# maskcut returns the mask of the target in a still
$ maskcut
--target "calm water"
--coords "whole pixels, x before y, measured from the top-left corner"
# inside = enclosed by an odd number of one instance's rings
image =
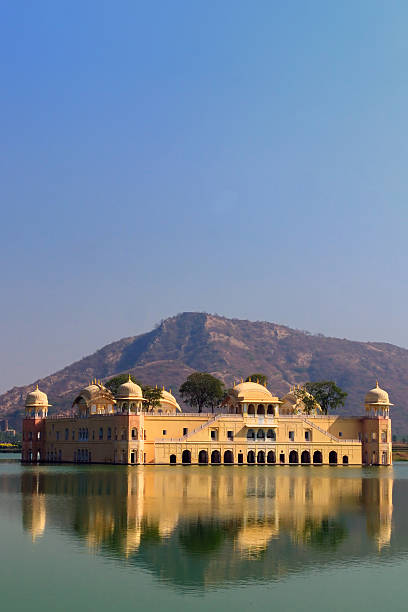
[[[121,609],[178,610],[225,610],[227,606],[239,610],[263,609],[328,611],[335,610],[404,610],[408,609],[408,464],[400,464],[390,468],[295,467],[181,466],[146,467],[72,466],[22,467],[14,456],[0,456],[0,539],[3,561],[0,576],[0,599],[3,610],[117,610]]]

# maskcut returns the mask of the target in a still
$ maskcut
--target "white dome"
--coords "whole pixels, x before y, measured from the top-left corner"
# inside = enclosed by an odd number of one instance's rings
[[[161,393],[160,405],[163,409],[167,406],[174,408],[181,413],[181,409],[176,399],[172,394],[172,393],[162,388]]]
[[[38,384],[35,390],[27,394],[25,402],[25,407],[36,406],[48,406],[48,398],[45,392],[39,391]]]
[[[389,396],[387,392],[379,387],[378,381],[377,380],[376,387],[367,392],[365,399],[365,404],[372,405],[372,404],[381,405],[392,405],[389,400]]]
[[[143,395],[141,387],[135,383],[131,380],[130,373],[129,378],[127,382],[123,383],[119,388],[117,393],[117,397],[123,399],[143,399]]]
[[[243,382],[234,386],[233,390],[239,400],[244,401],[251,401],[255,402],[260,401],[274,401],[276,399],[266,387],[258,383],[254,382]]]

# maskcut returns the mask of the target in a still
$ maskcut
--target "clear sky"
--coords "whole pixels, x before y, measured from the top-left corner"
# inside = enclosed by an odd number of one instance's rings
[[[0,390],[27,383],[52,372],[116,339],[146,331],[161,319],[189,309],[254,320],[266,320],[339,337],[392,342],[408,348],[407,307],[407,203],[408,5],[406,1],[347,0],[343,1],[207,0],[170,1],[6,0],[0,4],[1,110],[1,213]]]

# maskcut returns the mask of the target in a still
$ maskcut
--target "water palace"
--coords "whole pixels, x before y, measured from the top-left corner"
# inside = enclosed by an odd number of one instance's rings
[[[77,395],[73,402],[73,416],[54,415],[48,417],[48,396],[38,388],[27,394],[23,424],[22,462],[52,462],[126,464],[244,464],[392,465],[390,403],[388,393],[377,385],[365,395],[365,409],[361,416],[351,417],[326,415],[317,409],[314,414],[307,414],[303,403],[293,389],[280,400],[263,385],[253,382],[242,382],[234,385],[227,399],[224,412],[213,414],[183,412],[172,393],[163,390],[159,406],[147,410],[141,387],[133,382],[129,375],[129,380],[120,386],[115,397],[100,381],[94,381]]]

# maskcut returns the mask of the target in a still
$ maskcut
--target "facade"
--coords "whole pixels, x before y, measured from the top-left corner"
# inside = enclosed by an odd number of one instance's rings
[[[119,387],[116,397],[99,381],[94,381],[77,395],[73,403],[75,416],[48,416],[48,397],[37,388],[27,395],[23,425],[23,439],[22,458],[23,462],[54,462],[128,464],[241,464],[392,465],[391,421],[389,417],[390,403],[388,393],[377,385],[365,396],[365,412],[362,416],[348,417],[324,415],[317,408],[314,414],[307,414],[292,390],[281,400],[262,385],[255,382],[242,382],[234,386],[227,399],[224,412],[213,414],[183,413],[172,393],[163,390],[160,405],[152,410],[147,409],[141,388],[130,380],[130,375],[129,380]]]

